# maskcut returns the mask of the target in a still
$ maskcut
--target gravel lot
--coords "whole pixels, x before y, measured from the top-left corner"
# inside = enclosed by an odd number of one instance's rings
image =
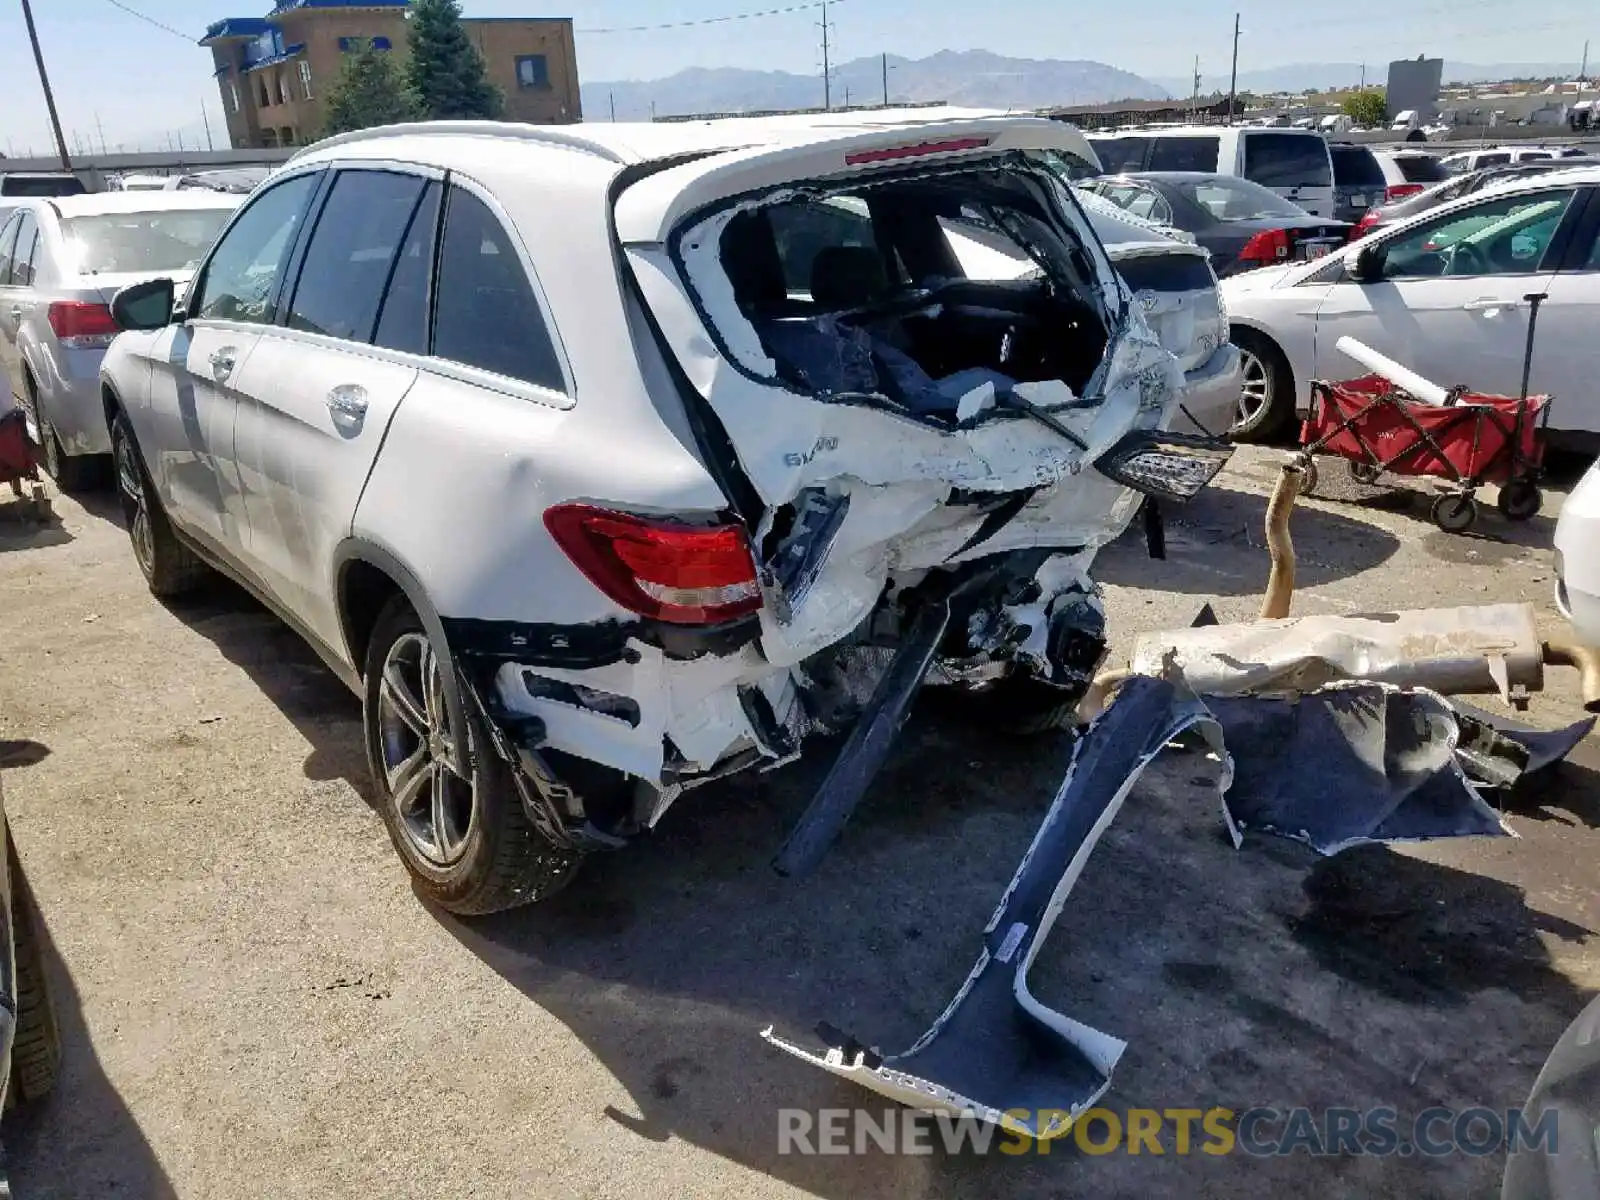
[[[983,924],[1031,838],[1065,763],[1065,739],[1013,742],[974,732],[938,703],[923,704],[890,768],[820,873],[798,884],[775,878],[766,863],[828,763],[826,747],[802,765],[689,796],[647,842],[600,860],[550,905],[465,925],[419,904],[369,802],[356,703],[281,624],[229,584],[170,609],[146,594],[109,497],[58,501],[60,527],[30,534],[0,521],[0,735],[41,740],[51,756],[5,778],[14,836],[47,923],[67,1051],[57,1096],[5,1126],[16,1195],[29,1198],[485,1195],[619,1197],[1226,1195],[1466,1196],[1494,1192],[1501,1158],[1092,1157],[1061,1143],[1047,1156],[779,1156],[777,1108],[884,1104],[770,1049],[756,1035],[768,1023],[802,1039],[824,1018],[892,1051],[907,1046],[941,1009],[972,963]],[[1519,1105],[1556,1036],[1600,983],[1594,865],[1600,858],[1600,739],[1590,739],[1549,785],[1509,817],[1520,838],[1363,850],[1320,861],[1298,846],[1258,837],[1233,851],[1190,759],[1158,764],[1101,844],[1035,972],[1041,998],[1131,1043],[1105,1103],[1117,1109],[1304,1104],[1422,1108]],[[1442,535],[1406,497],[1304,504],[1293,523],[1301,564],[1297,613],[1530,599],[1555,631],[1548,546],[1558,494],[1538,520],[1511,528],[1490,512],[1475,537]],[[1276,455],[1250,450],[1170,529],[1168,563],[1121,543],[1101,559],[1116,635],[1181,622],[1211,598],[1225,620],[1249,615],[1267,573],[1260,528]],[[1580,716],[1571,672],[1555,672],[1532,717],[1551,726]]]

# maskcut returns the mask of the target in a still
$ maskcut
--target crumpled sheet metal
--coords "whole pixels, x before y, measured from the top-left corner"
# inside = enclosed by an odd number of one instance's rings
[[[1140,636],[1135,646],[1130,669],[1140,673],[1158,673],[1171,653],[1192,690],[1205,696],[1274,691],[1311,691],[1337,681],[1353,679],[1429,688],[1445,694],[1503,694],[1510,686],[1543,687],[1543,659],[1533,608],[1526,604],[1504,604],[1359,615],[1320,615],[1163,631]]]
[[[1076,743],[1066,775],[1037,833],[986,928],[978,960],[955,997],[925,1034],[901,1054],[883,1057],[844,1036],[818,1054],[763,1031],[764,1039],[805,1061],[914,1108],[970,1115],[1042,1141],[1058,1137],[1105,1092],[1125,1043],[1044,1006],[1028,990],[1028,973],[1098,840],[1118,812],[1147,764],[1178,734],[1195,729],[1223,763],[1221,786],[1227,788],[1230,771],[1218,724],[1202,705],[1162,678],[1140,677],[1128,681],[1114,702]]]
[[[1076,743],[1066,776],[987,928],[977,962],[956,995],[927,1032],[902,1054],[887,1056],[825,1025],[817,1031],[830,1044],[817,1053],[763,1031],[766,1041],[809,1063],[914,1108],[976,1117],[1041,1141],[1060,1136],[1105,1092],[1126,1043],[1042,1005],[1028,990],[1028,972],[1100,837],[1120,809],[1146,765],[1175,738],[1189,729],[1200,734],[1220,766],[1223,822],[1237,848],[1244,828],[1290,837],[1328,855],[1364,842],[1413,841],[1449,836],[1511,835],[1481,792],[1487,786],[1507,787],[1559,760],[1596,725],[1593,717],[1562,731],[1540,732],[1474,710],[1459,715],[1437,692],[1350,681],[1302,696],[1196,698],[1176,671],[1164,678],[1135,674]]]

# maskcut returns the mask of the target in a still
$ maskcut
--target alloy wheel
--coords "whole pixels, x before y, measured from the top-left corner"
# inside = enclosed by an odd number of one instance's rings
[[[1255,424],[1265,412],[1270,402],[1268,373],[1264,362],[1252,352],[1241,349],[1242,369],[1242,386],[1238,409],[1238,419],[1234,428],[1244,428]]]
[[[436,868],[449,868],[462,858],[477,817],[476,784],[469,753],[451,727],[441,665],[425,633],[409,632],[396,639],[385,656],[378,692],[378,731],[387,790],[407,840],[422,859]]]
[[[147,578],[152,575],[155,565],[155,548],[148,501],[145,490],[143,472],[131,439],[124,434],[115,438],[114,452],[119,493],[130,538],[137,561]]]

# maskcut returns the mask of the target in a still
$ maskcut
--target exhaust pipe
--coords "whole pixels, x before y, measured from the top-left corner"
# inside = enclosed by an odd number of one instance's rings
[[[1571,643],[1557,641],[1543,643],[1542,650],[1543,662],[1548,665],[1569,666],[1577,668],[1580,673],[1580,688],[1584,710],[1590,713],[1600,713],[1600,650]]]
[[[1295,554],[1289,530],[1289,521],[1304,478],[1304,467],[1296,460],[1292,459],[1283,463],[1279,480],[1271,496],[1267,509],[1265,527],[1271,566],[1268,583],[1259,615],[1261,619],[1281,619],[1289,616],[1295,581]]]

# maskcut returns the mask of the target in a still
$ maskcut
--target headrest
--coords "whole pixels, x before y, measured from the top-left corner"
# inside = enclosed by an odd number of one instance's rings
[[[881,255],[872,247],[830,246],[821,249],[813,261],[810,278],[810,288],[813,301],[819,307],[832,310],[861,307],[875,301],[888,291],[888,281]]]

